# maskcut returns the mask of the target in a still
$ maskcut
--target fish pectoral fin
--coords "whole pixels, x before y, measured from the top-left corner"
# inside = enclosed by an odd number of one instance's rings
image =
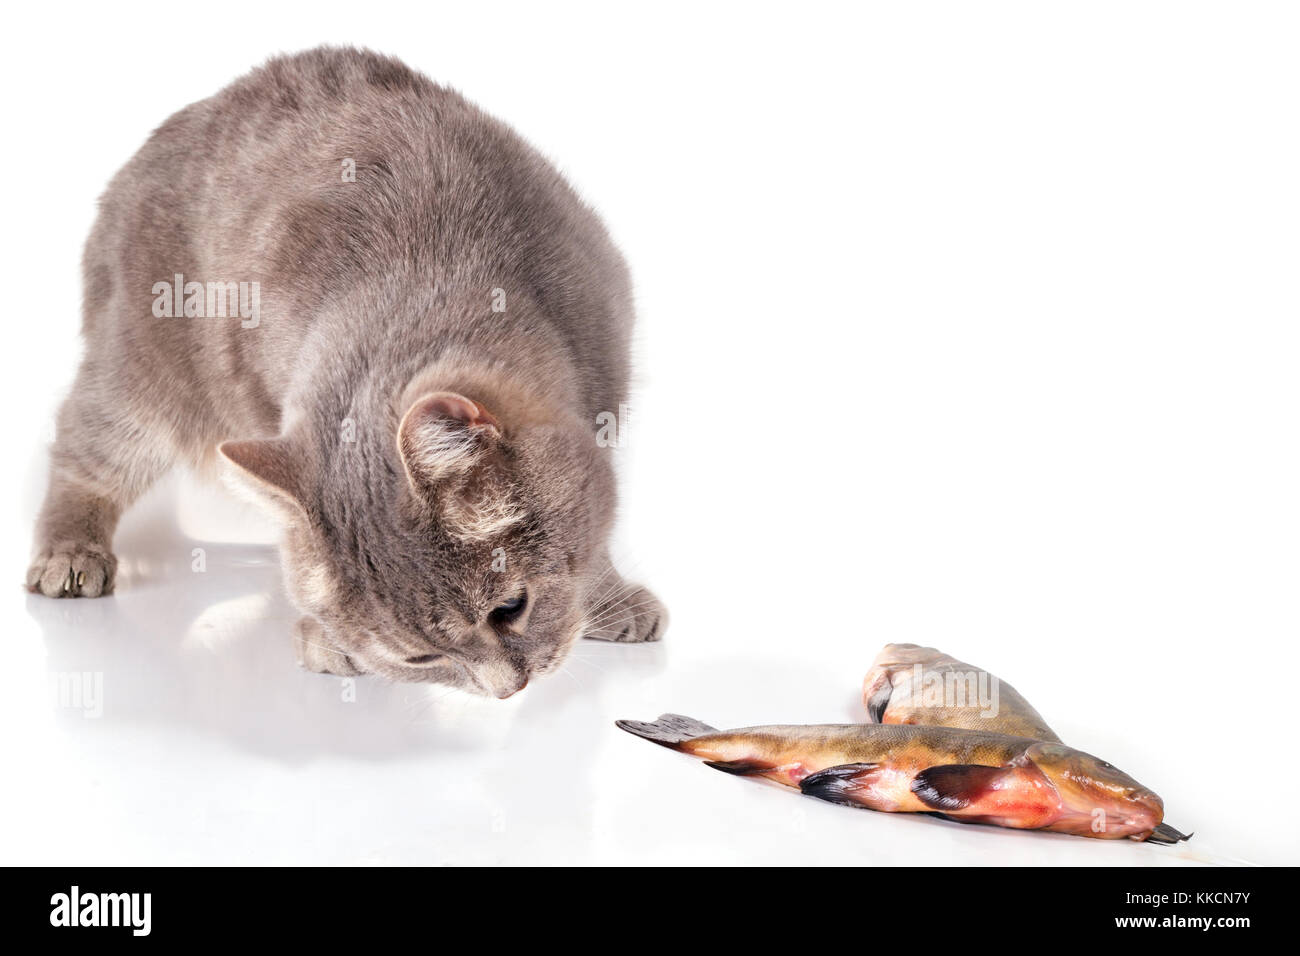
[[[832,803],[863,807],[876,808],[871,789],[874,774],[881,768],[878,763],[852,763],[830,767],[806,777],[798,783],[802,793]]]
[[[705,765],[711,768],[735,775],[753,775],[766,773],[774,769],[774,765],[768,762],[752,759],[741,759],[729,761],[705,761]]]
[[[1021,767],[1014,762],[1004,766],[953,764],[933,766],[916,774],[910,785],[910,792],[925,806],[955,818],[1021,829],[1037,829],[1049,826],[1061,819],[1063,804],[1060,794],[1047,777],[1032,763]]]
[[[963,810],[978,802],[1007,771],[1004,767],[964,764],[952,764],[931,767],[920,772],[914,778],[910,788],[913,794],[926,806],[941,812]]]

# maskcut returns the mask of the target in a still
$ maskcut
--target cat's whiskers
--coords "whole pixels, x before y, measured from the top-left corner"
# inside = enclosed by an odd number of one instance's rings
[[[456,692],[459,688],[451,687],[446,689],[443,693],[436,696],[429,696],[413,701],[411,705],[410,723],[424,723],[423,717],[428,714],[442,701]]]
[[[588,594],[607,578],[615,569],[611,562],[600,575],[588,584],[584,591],[584,597]]]
[[[627,582],[620,580],[611,584],[596,595],[596,588],[591,588],[584,592],[581,598],[584,604],[598,605],[602,602],[607,601],[611,595],[630,586]]]
[[[639,586],[625,583],[603,596],[600,601],[593,605],[588,611],[588,616],[595,616],[614,605],[629,594],[637,591]]]
[[[572,655],[568,660],[577,663],[581,663],[591,667],[602,675],[607,675],[606,669],[595,663],[593,660],[576,655]]]
[[[591,629],[599,629],[609,623],[618,620],[617,612],[622,611],[631,612],[643,607],[649,606],[658,602],[653,598],[625,607],[614,608],[607,612],[605,616],[596,619],[592,621]]]
[[[641,561],[633,561],[621,575],[611,561],[602,573],[585,587],[583,594],[583,600],[588,599],[606,579],[613,575],[621,579],[634,575],[640,569]],[[615,588],[622,587],[636,587],[631,585],[625,580],[619,580]]]
[[[337,654],[353,664],[354,669],[357,669],[355,662],[351,656],[339,648],[334,646],[329,646],[306,640],[300,639],[302,644],[317,648],[332,654]]]
[[[579,686],[581,686],[581,682],[566,666],[562,665],[557,672],[569,677],[572,681]]]

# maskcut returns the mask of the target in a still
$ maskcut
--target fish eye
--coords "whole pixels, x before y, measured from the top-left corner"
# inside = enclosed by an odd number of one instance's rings
[[[492,623],[499,625],[509,624],[518,618],[522,613],[527,603],[527,594],[524,592],[498,605],[488,616]]]
[[[432,663],[441,659],[445,656],[441,654],[428,654],[412,657],[408,657],[405,662],[412,665],[420,665]]]

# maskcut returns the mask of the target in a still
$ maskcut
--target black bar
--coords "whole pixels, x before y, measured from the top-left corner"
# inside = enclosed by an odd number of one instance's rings
[[[526,946],[530,938],[587,940],[604,924],[642,945],[655,937],[678,943],[717,934],[772,939],[774,945],[815,946],[818,934],[861,933],[874,949],[881,939],[946,939],[933,934],[971,931],[993,945],[998,926],[1011,933],[1050,932],[1052,939],[1117,939],[1185,941],[1198,935],[1227,945],[1259,928],[1284,931],[1294,919],[1289,892],[1295,874],[1286,869],[1199,869],[921,868],[630,870],[533,874],[505,868],[451,871],[446,869],[80,868],[10,869],[4,881],[15,889],[0,896],[4,928],[23,935],[37,931],[53,942],[70,935],[84,944],[195,940],[216,945],[285,937],[300,943],[426,939],[433,946],[462,935]],[[56,926],[60,898],[70,903],[74,885],[84,912],[119,910],[119,926]],[[145,893],[149,894],[147,936],[142,918]],[[101,894],[115,894],[108,907],[100,907]],[[131,907],[118,894],[140,894]]]

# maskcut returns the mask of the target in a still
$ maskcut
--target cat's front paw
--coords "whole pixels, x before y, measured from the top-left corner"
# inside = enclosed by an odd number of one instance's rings
[[[585,638],[617,642],[648,642],[660,640],[667,626],[668,616],[664,605],[646,588],[633,585],[624,587],[615,599],[597,604],[591,611],[589,628],[584,634]]]
[[[359,675],[363,672],[357,668],[352,659],[329,641],[323,626],[316,618],[308,616],[300,619],[294,629],[294,645],[298,664],[306,670],[346,677]]]
[[[107,548],[88,542],[61,541],[43,550],[29,567],[25,584],[29,591],[51,597],[97,597],[111,593],[115,582],[117,559]]]

